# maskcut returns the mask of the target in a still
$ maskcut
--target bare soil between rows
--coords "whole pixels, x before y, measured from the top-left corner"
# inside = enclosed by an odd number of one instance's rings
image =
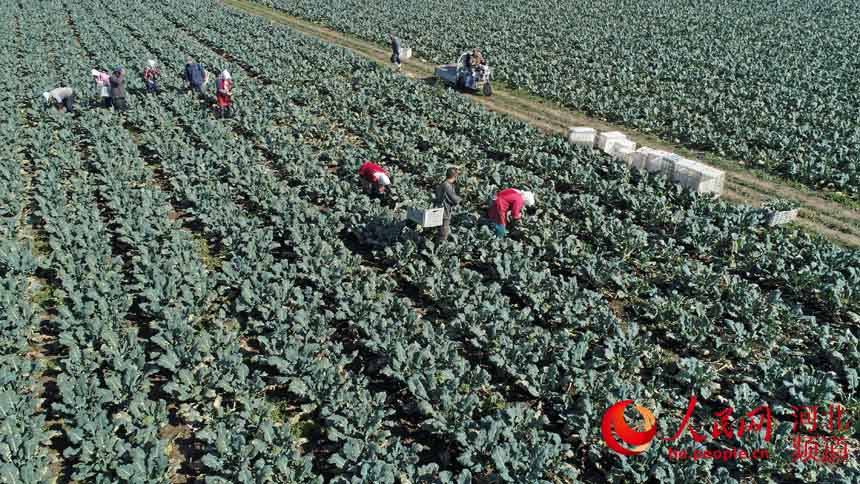
[[[720,158],[708,153],[693,150],[592,117],[545,100],[494,85],[494,97],[464,96],[488,109],[525,122],[544,132],[564,134],[569,126],[589,126],[602,131],[622,131],[639,145],[665,150],[714,165],[726,172],[726,183],[723,194],[724,199],[733,203],[756,205],[769,198],[781,198],[793,200],[802,206],[797,225],[803,229],[820,234],[833,241],[851,247],[860,247],[860,211],[834,201],[812,191],[761,178],[742,166],[740,162]],[[259,16],[290,27],[309,36],[346,49],[381,64],[389,64],[390,51],[386,48],[247,0],[221,0],[224,5],[245,13]],[[433,83],[434,64],[414,58],[402,66],[401,72],[409,77]]]

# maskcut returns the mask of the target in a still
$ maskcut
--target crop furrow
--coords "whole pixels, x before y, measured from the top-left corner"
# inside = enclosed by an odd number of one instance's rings
[[[596,240],[594,241],[598,243],[602,241],[600,239],[596,239],[598,240]]]
[[[412,286],[412,290],[408,287],[401,287],[400,292],[407,294],[411,293],[410,299],[412,299],[414,305],[416,301],[414,296],[417,292],[414,286]],[[494,386],[498,385],[501,386],[501,380],[497,373],[495,383],[491,384]],[[368,258],[366,250],[365,251],[361,251],[364,259],[365,257],[366,261]],[[345,189],[352,190],[348,185]],[[333,181],[329,180],[324,183],[330,183]],[[321,199],[326,198],[323,196],[318,197]],[[252,143],[254,143],[255,139],[251,139]],[[404,282],[402,280],[398,282],[401,284]],[[352,244],[347,244],[348,247]],[[332,178],[330,176],[325,178]],[[479,351],[481,349],[475,348]],[[516,401],[516,397],[515,399],[511,401]],[[351,250],[356,250],[355,248]],[[510,396],[512,395],[507,395]]]

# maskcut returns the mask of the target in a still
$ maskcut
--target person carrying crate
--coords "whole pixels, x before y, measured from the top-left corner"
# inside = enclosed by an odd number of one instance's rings
[[[442,224],[439,228],[438,236],[441,241],[446,241],[450,233],[450,224],[452,217],[454,208],[459,204],[461,199],[457,194],[455,188],[456,181],[459,176],[459,169],[455,167],[449,167],[446,173],[446,179],[436,187],[435,194],[434,207],[439,208],[443,208],[444,212]]]
[[[520,220],[523,207],[532,207],[535,203],[534,193],[511,188],[497,192],[494,199],[490,201],[487,216],[494,224],[496,237],[501,239],[507,235],[507,217],[509,211],[513,222]]]
[[[370,195],[378,197],[384,196],[386,189],[391,183],[388,173],[380,166],[370,162],[366,162],[359,167],[358,173],[361,178],[364,191]]]
[[[97,69],[93,69],[91,72],[97,96],[100,98],[102,108],[110,108],[112,104],[110,94],[110,75],[106,72],[101,71]]]
[[[391,61],[396,67],[395,71],[399,71],[401,67],[400,53],[401,51],[401,40],[392,33],[389,33],[390,46],[392,50]]]

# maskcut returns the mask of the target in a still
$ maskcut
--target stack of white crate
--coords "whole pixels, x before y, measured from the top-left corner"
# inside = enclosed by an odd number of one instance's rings
[[[624,161],[627,166],[655,174],[660,174],[689,190],[699,193],[712,193],[718,196],[722,193],[725,180],[725,172],[696,161],[687,159],[673,153],[641,146],[637,151],[635,142],[629,139],[621,132],[615,131],[598,133],[595,129],[587,127],[571,127],[568,131],[567,139],[570,143],[583,146],[592,146],[608,154],[616,159]]]
[[[631,155],[631,166],[635,168],[653,173],[659,173],[663,172],[664,159],[672,154],[668,152],[657,150],[647,147],[641,147]]]
[[[636,144],[634,141],[630,140],[621,132],[613,131],[615,132],[604,132],[597,135],[595,139],[595,147],[600,150],[616,159],[622,160],[629,166],[631,159],[631,155],[635,152]]]
[[[597,134],[596,130],[594,128],[586,127],[572,127],[568,129],[567,141],[572,144],[593,147],[595,143],[595,138]]]
[[[644,147],[638,150],[633,156],[632,166],[639,169],[643,169],[651,173],[658,173],[689,190],[699,193],[712,193],[719,196],[723,189],[725,178],[724,172],[696,161],[684,158],[676,154]]]
[[[613,139],[608,141],[604,152],[612,156],[617,159],[624,161],[626,165],[630,166],[632,154],[636,151],[636,143],[633,141],[625,138],[623,139]]]
[[[627,139],[623,133],[616,131],[610,132],[602,132],[597,135],[595,139],[595,147],[601,151],[605,151],[611,142],[621,141]]]

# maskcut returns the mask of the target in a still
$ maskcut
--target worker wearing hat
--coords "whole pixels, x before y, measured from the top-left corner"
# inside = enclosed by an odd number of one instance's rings
[[[59,111],[65,111],[69,113],[74,113],[75,93],[71,87],[63,86],[49,91],[43,92],[42,95],[47,105],[55,107]]]
[[[380,166],[370,162],[366,162],[360,166],[358,173],[361,178],[364,190],[369,194],[375,196],[384,196],[387,187],[391,185],[391,181],[388,173]]]
[[[147,62],[147,66],[144,68],[143,75],[146,87],[146,91],[149,93],[156,93],[158,90],[158,78],[160,75],[160,71],[155,60],[149,59]]]
[[[497,192],[494,199],[490,201],[487,217],[494,223],[496,238],[504,238],[507,234],[507,220],[508,212],[510,212],[512,221],[519,221],[521,217],[523,207],[530,207],[535,205],[535,195],[531,192],[510,188]]]
[[[443,241],[447,240],[450,233],[450,226],[454,209],[460,203],[461,199],[459,195],[457,195],[455,185],[460,173],[458,167],[449,167],[446,172],[446,179],[436,187],[434,202],[435,208],[444,208],[443,217],[443,222],[439,229],[438,236],[439,240]]]
[[[112,74],[109,79],[111,99],[115,111],[123,112],[127,110],[125,83],[125,69],[121,66],[116,66],[113,70]]]

